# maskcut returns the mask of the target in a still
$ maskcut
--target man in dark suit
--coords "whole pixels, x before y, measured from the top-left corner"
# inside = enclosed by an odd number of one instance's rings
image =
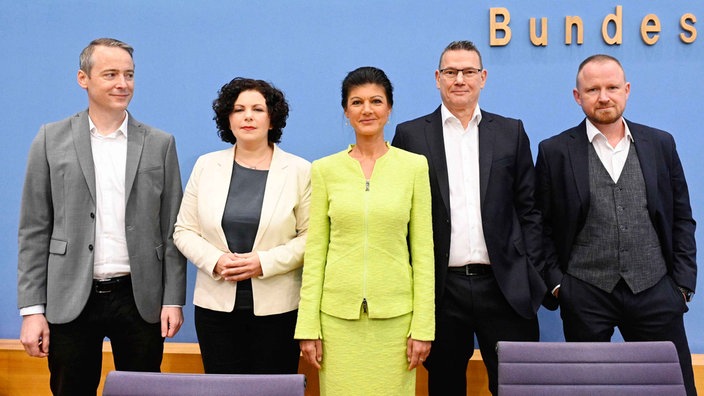
[[[428,359],[424,364],[429,374],[429,394],[435,396],[466,395],[466,366],[474,351],[473,339],[476,335],[489,378],[489,388],[493,394],[497,393],[497,355],[495,349],[497,341],[538,341],[539,329],[536,313],[546,292],[540,273],[543,266],[540,215],[534,206],[534,171],[529,141],[520,120],[510,119],[480,110],[478,100],[487,77],[478,49],[470,41],[457,41],[448,45],[442,54],[435,76],[443,104],[431,114],[398,125],[393,143],[397,147],[426,156],[430,167],[436,279],[436,336]]]
[[[688,189],[673,137],[669,133],[625,120],[623,116],[630,89],[620,62],[609,55],[595,55],[584,60],[578,70],[574,96],[587,118],[579,125],[540,143],[536,167],[538,180],[537,200],[544,217],[544,229],[547,236],[545,280],[552,293],[559,301],[566,341],[609,341],[616,326],[626,341],[670,340],[676,345],[688,395],[696,394],[689,350],[682,317],[695,289],[696,265],[695,222],[692,217]]]
[[[48,357],[51,390],[56,395],[95,395],[101,375],[102,344],[105,337],[110,337],[117,370],[160,371],[164,337],[174,337],[183,322],[182,306],[185,302],[186,262],[173,243],[172,234],[182,195],[182,187],[173,136],[138,122],[126,111],[134,89],[133,48],[115,39],[96,39],[81,52],[77,81],[88,94],[88,109],[64,120],[42,126],[30,147],[20,215],[18,271],[18,305],[23,318],[20,339],[30,357]]]

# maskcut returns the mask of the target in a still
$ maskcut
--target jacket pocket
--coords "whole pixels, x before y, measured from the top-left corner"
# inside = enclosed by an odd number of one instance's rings
[[[55,239],[51,238],[49,248],[49,253],[52,254],[57,254],[62,255],[66,254],[67,246],[67,242],[62,240]]]
[[[163,261],[164,251],[164,245],[162,244],[155,248],[156,252],[156,255],[159,261]]]

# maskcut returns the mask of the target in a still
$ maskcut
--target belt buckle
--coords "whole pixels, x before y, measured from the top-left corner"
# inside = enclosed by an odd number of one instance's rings
[[[465,270],[465,275],[468,276],[473,276],[484,275],[488,273],[488,268],[481,264],[468,264],[464,266]]]
[[[110,278],[99,281],[95,281],[93,285],[94,291],[98,294],[106,294],[110,293],[116,289],[120,282],[119,278]]]
[[[111,288],[107,287],[109,285],[103,285],[104,282],[97,281],[93,286],[94,290],[97,294],[106,294],[111,292],[112,290]],[[105,287],[107,288],[102,288]]]

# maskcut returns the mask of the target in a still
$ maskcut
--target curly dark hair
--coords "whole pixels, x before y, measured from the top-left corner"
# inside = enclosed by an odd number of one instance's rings
[[[283,92],[276,88],[271,84],[265,81],[239,77],[236,77],[228,83],[222,86],[218,93],[218,97],[213,102],[212,106],[215,113],[213,119],[216,123],[218,134],[223,141],[233,144],[237,143],[230,126],[229,117],[233,111],[234,105],[241,92],[246,91],[253,90],[261,93],[265,100],[270,121],[270,129],[268,133],[268,141],[271,143],[279,143],[281,139],[283,129],[286,125],[286,121],[289,113],[289,106],[284,96]]]

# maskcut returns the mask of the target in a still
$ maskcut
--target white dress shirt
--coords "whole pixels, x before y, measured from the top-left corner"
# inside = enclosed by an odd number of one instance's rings
[[[459,119],[454,116],[443,103],[441,109],[444,143],[446,156],[450,197],[451,230],[449,260],[449,266],[454,267],[474,263],[490,264],[490,262],[483,231],[481,212],[480,192],[479,157],[479,147],[478,126],[481,120],[481,113],[478,104],[466,129],[462,125]]]
[[[617,182],[627,159],[631,143],[633,139],[627,124],[622,120],[625,130],[624,136],[614,148],[610,145],[606,136],[604,135],[587,119],[586,122],[586,128],[588,139],[592,144],[600,160],[615,183]]]
[[[96,221],[94,251],[94,279],[103,279],[130,274],[129,256],[125,232],[125,183],[127,144],[127,126],[129,117],[126,112],[123,122],[118,129],[106,135],[101,134],[89,118],[92,152],[95,171],[96,199]]]

